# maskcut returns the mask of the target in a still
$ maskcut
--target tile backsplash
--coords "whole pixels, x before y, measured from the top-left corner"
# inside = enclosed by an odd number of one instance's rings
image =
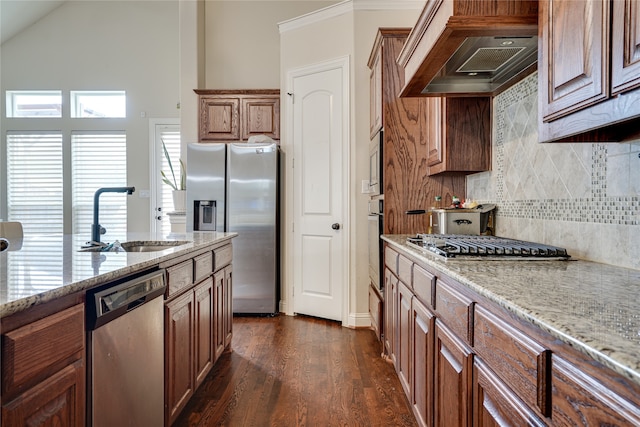
[[[640,141],[628,143],[558,143],[542,144],[538,142],[537,121],[537,72],[495,97],[493,101],[492,171],[469,175],[467,179],[467,196],[482,202],[497,204],[496,234],[506,237],[536,241],[565,247],[574,258],[583,259],[640,270]]]

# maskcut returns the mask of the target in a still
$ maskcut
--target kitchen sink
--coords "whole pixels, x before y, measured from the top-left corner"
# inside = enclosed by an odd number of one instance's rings
[[[141,241],[129,241],[120,243],[108,244],[104,246],[93,246],[80,248],[80,251],[89,252],[151,252],[160,251],[191,243],[190,241],[166,241],[162,240],[150,241]]]

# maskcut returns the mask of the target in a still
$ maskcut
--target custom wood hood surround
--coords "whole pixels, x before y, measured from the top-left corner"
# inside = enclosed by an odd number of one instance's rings
[[[536,70],[535,46],[538,29],[538,2],[527,0],[429,0],[426,4],[397,61],[405,70],[405,85],[400,93],[400,97],[427,96],[492,96]],[[476,73],[466,73],[464,78],[455,77],[456,83],[448,83],[451,79],[441,71],[454,55],[459,49],[468,51],[469,63],[487,54],[482,69],[487,70],[493,63],[495,72],[483,71]],[[461,59],[455,64],[446,67],[455,70],[465,68]],[[439,81],[434,87],[426,88],[433,81]],[[515,46],[523,42],[521,49]]]

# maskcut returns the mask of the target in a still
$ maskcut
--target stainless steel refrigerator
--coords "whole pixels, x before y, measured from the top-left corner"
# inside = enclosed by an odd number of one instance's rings
[[[278,194],[279,152],[277,144],[269,143],[194,143],[187,146],[187,231],[222,231],[237,232],[238,236],[233,239],[233,276],[232,289],[234,313],[253,314],[269,314],[278,312],[279,286],[279,235]]]

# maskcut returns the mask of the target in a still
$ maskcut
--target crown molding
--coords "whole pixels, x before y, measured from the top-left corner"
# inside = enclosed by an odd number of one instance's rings
[[[318,10],[284,21],[278,23],[279,31],[281,34],[315,23],[324,21],[353,11],[376,10],[421,10],[424,6],[424,1],[412,0],[346,0]]]

